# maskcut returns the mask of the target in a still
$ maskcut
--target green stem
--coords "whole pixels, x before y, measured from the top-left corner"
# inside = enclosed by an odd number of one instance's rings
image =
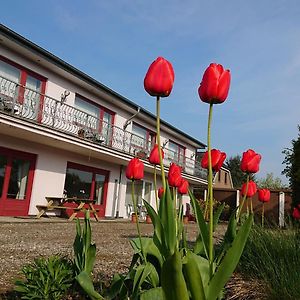
[[[248,173],[246,184],[246,190],[242,200],[242,204],[239,207],[237,218],[237,224],[239,221],[239,219],[241,215],[242,209],[244,205],[245,200],[247,196],[248,191],[248,187],[250,178],[250,176]]]
[[[211,123],[212,119],[213,103],[210,103],[209,109],[208,126],[207,132],[208,154],[208,185],[209,207],[209,250],[210,272],[210,278],[212,277],[213,273],[213,263],[214,259],[213,254],[213,184],[212,169],[211,148]]]
[[[208,214],[208,207],[209,199],[209,195],[208,191],[206,197],[205,202],[204,217],[205,221],[209,220],[208,219],[207,212]]]
[[[162,184],[164,191],[166,190],[166,186],[165,173],[164,168],[162,155],[161,150],[160,133],[160,100],[159,96],[157,96],[156,107],[156,113],[157,119],[156,123],[157,129],[156,127],[157,133],[156,138],[158,146],[160,162],[161,172],[162,180]]]
[[[262,211],[262,227],[264,227],[264,204],[263,202]]]
[[[132,180],[132,199],[134,208],[134,212],[137,218],[137,223],[136,223],[139,239],[141,247],[142,256],[143,256],[145,262],[147,261],[146,258],[146,257],[143,247],[141,236],[139,224],[139,220],[137,212],[137,204],[136,200],[135,195],[134,180]]]
[[[156,168],[156,164],[154,167],[154,185],[155,193],[156,207],[157,213],[159,209],[158,202],[158,197],[157,182],[157,177]]]
[[[177,236],[178,231],[178,227],[177,220],[178,222],[177,213],[177,204],[176,189],[177,188],[173,187],[173,196],[174,212],[175,226],[176,238]]]
[[[252,196],[250,199],[250,210],[253,215],[253,205]]]

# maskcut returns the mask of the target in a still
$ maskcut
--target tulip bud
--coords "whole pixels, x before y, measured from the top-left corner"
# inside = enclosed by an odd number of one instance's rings
[[[200,98],[203,102],[217,104],[221,103],[225,101],[228,95],[230,84],[231,76],[229,70],[224,70],[223,66],[215,63],[211,63],[204,73],[202,80],[198,89],[198,91]]]
[[[256,183],[250,180],[248,184],[248,186],[247,195],[246,192],[247,183],[245,183],[242,185],[241,192],[244,197],[245,193],[247,197],[251,197],[257,192],[257,188]]]
[[[149,158],[149,162],[152,164],[156,165],[160,164],[160,162],[158,146],[156,143],[151,151]],[[162,149],[161,148],[162,160],[164,157],[164,153]]]
[[[296,208],[295,206],[293,210],[292,216],[294,219],[299,220],[300,218],[300,209],[299,204]]]
[[[189,185],[188,181],[184,179],[182,179],[181,182],[180,186],[178,188],[178,193],[184,195],[182,194],[186,194],[188,193]]]
[[[241,170],[244,172],[251,173],[255,173],[259,171],[259,166],[261,159],[261,155],[255,152],[254,150],[250,149],[243,153],[243,156],[241,162]]]
[[[174,81],[174,77],[175,77],[173,68],[170,62],[162,57],[158,57],[150,66],[146,74],[144,81],[144,87],[147,92],[152,96],[167,97],[171,93]]]
[[[211,152],[212,169],[216,172],[218,172],[221,168],[226,158],[226,153],[216,149],[212,149]],[[208,169],[208,152],[207,150],[202,158],[201,163],[202,168]]]
[[[163,186],[162,188],[161,186],[158,190],[158,195],[159,199],[162,199],[164,192]]]
[[[144,164],[137,158],[132,158],[128,164],[126,171],[126,177],[131,180],[139,180],[143,178],[144,176]]]
[[[175,163],[171,163],[168,174],[168,182],[171,187],[178,187],[180,186],[182,177],[181,176],[181,168],[177,165]]]
[[[258,200],[262,202],[269,202],[270,200],[270,190],[266,189],[262,189],[258,190]]]

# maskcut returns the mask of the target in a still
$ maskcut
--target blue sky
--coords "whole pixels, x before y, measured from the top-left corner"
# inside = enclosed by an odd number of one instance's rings
[[[150,63],[158,56],[163,56],[172,63],[175,71],[175,81],[172,93],[162,104],[162,118],[201,141],[206,142],[206,133],[208,105],[200,101],[197,92],[205,68],[212,62],[216,62],[231,70],[232,80],[229,96],[224,104],[214,106],[212,146],[221,149],[231,156],[252,148],[263,155],[259,177],[263,176],[268,172],[273,172],[275,176],[279,176],[283,168],[281,151],[290,145],[291,140],[297,137],[297,124],[299,124],[300,108],[299,84],[300,80],[300,4],[299,0],[209,1],[196,0],[150,1],[139,0],[115,1],[88,0],[84,1],[28,1],[5,1],[1,6],[1,23],[7,26],[113,89],[136,103],[153,112],[155,108],[154,100],[143,90],[143,79]]]

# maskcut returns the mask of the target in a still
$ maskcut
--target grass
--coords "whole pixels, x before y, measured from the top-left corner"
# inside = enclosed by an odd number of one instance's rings
[[[299,287],[300,279],[300,231],[291,229],[279,230],[281,229],[264,229],[255,225],[250,234],[249,239],[246,245],[238,267],[238,272],[250,280],[258,280],[264,282],[266,299],[275,300],[293,300],[300,299],[300,291]]]

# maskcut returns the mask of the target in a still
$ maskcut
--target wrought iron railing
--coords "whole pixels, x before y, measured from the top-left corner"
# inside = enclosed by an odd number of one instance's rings
[[[148,157],[152,146],[150,142],[139,136],[122,129],[122,128],[112,125],[100,119],[72,106],[22,85],[8,79],[0,76],[0,109],[1,113],[12,115],[17,118],[24,119],[31,122],[73,135],[96,144],[112,148],[144,159]],[[168,166],[172,162],[179,164],[182,168],[183,172],[202,178],[206,178],[206,170],[201,167],[200,163],[190,158],[178,155],[177,153],[164,148],[165,155],[164,164]]]

